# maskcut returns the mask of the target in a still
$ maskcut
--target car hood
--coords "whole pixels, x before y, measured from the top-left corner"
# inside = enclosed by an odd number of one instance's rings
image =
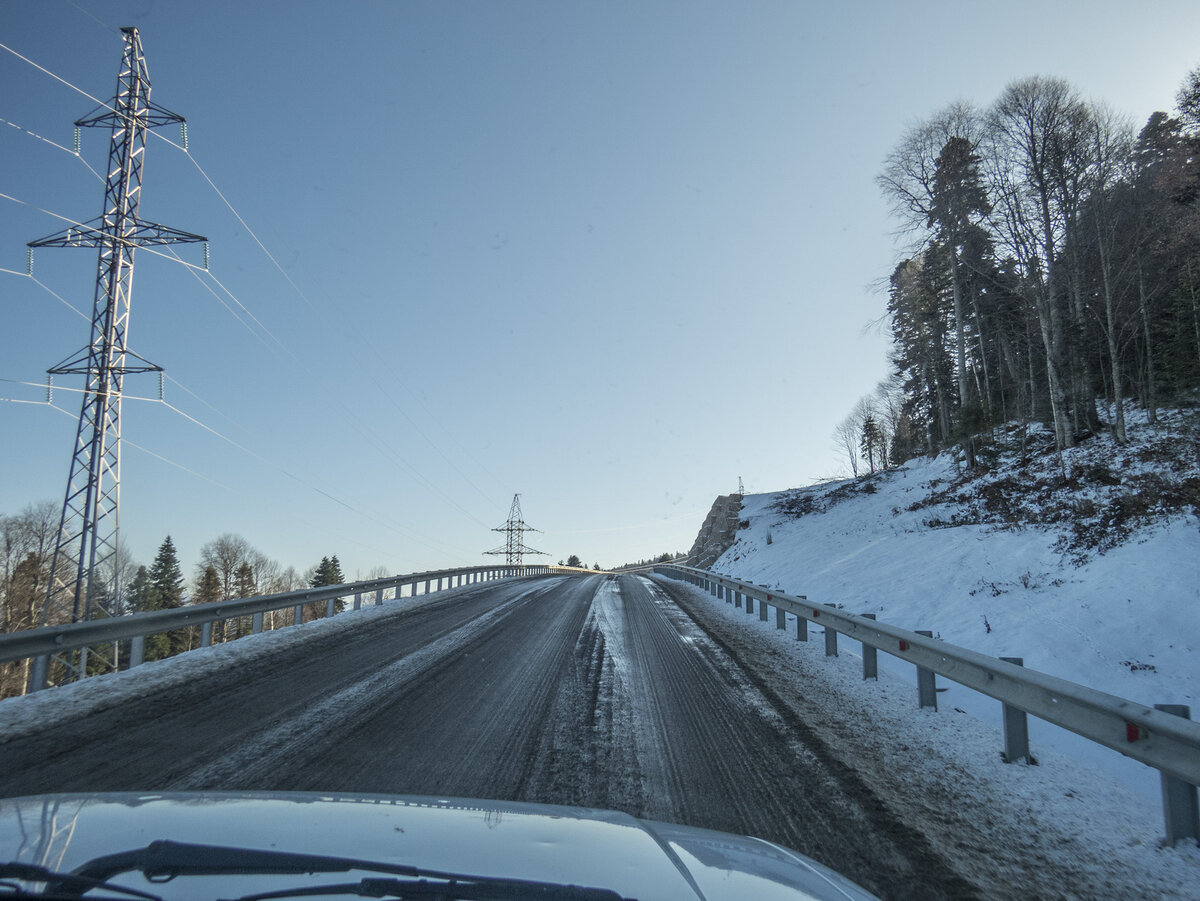
[[[0,860],[39,865],[66,872],[98,857],[143,848],[157,840],[346,857],[496,878],[521,879],[609,889],[629,898],[650,899],[841,899],[869,899],[875,897],[802,855],[762,840],[638,819],[618,812],[535,804],[429,797],[300,793],[115,793],[88,795],[52,795],[0,800]],[[345,881],[345,874],[180,877],[168,883],[146,883],[138,873],[114,876],[114,883],[150,890],[163,897],[227,897],[300,884]]]

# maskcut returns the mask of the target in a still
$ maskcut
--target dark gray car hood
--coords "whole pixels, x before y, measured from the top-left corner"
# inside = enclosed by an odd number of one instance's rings
[[[874,897],[831,871],[794,852],[757,839],[640,820],[621,813],[545,805],[443,798],[293,793],[189,793],[155,794],[120,793],[88,795],[53,795],[0,800],[0,862],[19,861],[67,872],[97,857],[142,848],[157,840],[339,856],[483,876],[524,879],[609,889],[632,899],[737,899],[869,899]],[[169,898],[232,897],[284,887],[346,881],[345,874],[180,877],[169,882],[147,883],[138,873],[115,876],[112,881]]]

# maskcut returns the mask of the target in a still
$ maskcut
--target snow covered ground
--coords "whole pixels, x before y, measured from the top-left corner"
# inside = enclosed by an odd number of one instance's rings
[[[996,656],[1023,657],[1026,666],[1140,702],[1185,704],[1200,719],[1200,521],[1187,508],[1151,509],[1092,540],[1078,541],[1081,518],[1109,527],[1118,520],[1114,511],[1149,477],[1162,481],[1154,467],[1177,470],[1168,481],[1174,486],[1195,483],[1194,460],[1189,453],[1163,465],[1148,431],[1141,442],[1120,450],[1102,437],[1060,457],[1051,454],[1032,467],[1001,466],[967,491],[958,463],[946,457],[915,460],[900,468],[865,480],[828,483],[795,491],[746,496],[736,542],[711,569],[858,613],[875,613],[880,620],[909,629],[927,629],[948,642]],[[1158,772],[1049,724],[1030,719],[1033,755],[1049,749],[1074,757],[1121,779],[1151,805],[1161,799]],[[943,710],[961,709],[999,728],[999,703],[941,679]],[[880,655],[880,666],[915,684],[915,669],[889,655]],[[1067,501],[1046,487],[1056,482],[1075,492]],[[1016,516],[989,515],[989,508],[1026,508]],[[1033,506],[1043,523],[1019,522]],[[1081,509],[1080,517],[1044,512]],[[1024,478],[1029,490],[1023,495],[1012,488]],[[1092,483],[1077,473],[1102,472]],[[852,642],[843,641],[844,653],[858,653]]]
[[[1123,898],[1200,899],[1200,847],[1162,848],[1163,820],[1158,797],[1148,800],[1112,773],[1034,740],[1038,766],[1008,765],[1001,761],[1000,704],[987,698],[980,706],[967,701],[968,690],[956,687],[940,696],[938,711],[917,709],[914,681],[904,672],[887,670],[881,653],[879,681],[863,681],[860,658],[849,652],[854,643],[842,638],[838,658],[825,658],[820,629],[814,627],[807,643],[796,642],[794,617],[788,615],[787,630],[776,630],[773,614],[766,623],[687,584],[703,611],[702,620],[721,619],[725,639],[736,628],[739,653],[748,658],[747,646],[761,647],[763,654],[752,662],[775,688],[784,682],[810,702],[834,711],[828,722],[811,724],[836,753],[859,763],[856,772],[896,809],[907,811],[932,845],[952,860],[992,898]]]

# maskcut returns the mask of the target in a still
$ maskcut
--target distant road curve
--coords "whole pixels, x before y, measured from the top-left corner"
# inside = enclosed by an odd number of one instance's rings
[[[919,832],[901,822],[787,710],[775,703],[670,597],[679,590],[639,576],[595,574],[488,583],[405,605],[330,644],[312,640],[265,657],[244,659],[211,676],[0,744],[0,791],[5,796],[71,791],[298,790],[413,794],[522,800],[618,809],[638,816],[759,836],[807,853],[885,897],[970,898],[980,894],[932,851]]]

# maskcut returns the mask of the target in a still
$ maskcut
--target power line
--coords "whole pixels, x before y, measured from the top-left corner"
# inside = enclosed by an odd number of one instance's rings
[[[319,316],[324,316],[274,256],[186,146],[186,142],[179,144],[156,132],[148,132],[149,136],[162,140],[184,153],[207,183],[246,231],[264,254],[308,307]],[[411,425],[414,432],[421,436],[460,477],[490,503],[495,503],[466,473],[462,471],[420,427],[379,381],[372,371],[364,367],[368,376],[380,391]],[[193,275],[200,279],[199,272],[204,271],[281,349],[304,369],[311,376],[315,375],[256,317],[205,267],[199,267],[182,260],[176,255],[170,255],[147,248],[148,252],[182,264],[193,271]],[[1,42],[0,48],[6,51],[69,88],[86,97],[101,109],[115,112],[114,107],[102,101],[65,79]],[[384,443],[389,454],[403,465],[431,491],[477,524],[484,525],[481,521],[439,489],[431,481]],[[24,205],[65,222],[76,228],[89,229],[89,226],[6,194],[0,193],[0,197]],[[82,159],[78,154],[29,131],[30,136],[36,137],[57,148]],[[213,292],[219,302],[253,334],[252,330]],[[440,426],[445,433],[454,440],[443,424],[426,408],[429,418]],[[479,467],[484,468],[461,444],[455,440],[461,451]],[[335,399],[349,415],[351,424],[358,428],[357,422],[352,413]],[[382,440],[378,436],[363,434],[372,439],[378,448]],[[404,385],[411,395],[421,404],[412,389]],[[360,340],[370,343],[370,339],[360,336]]]
[[[91,12],[80,6],[72,0],[65,0],[69,5],[73,7],[81,13],[91,19],[97,24],[108,31],[120,34],[119,29],[103,21]]]
[[[399,463],[438,497],[478,525],[487,527],[482,521],[455,501],[399,454],[376,433],[368,431],[338,398],[333,397],[333,402],[346,415],[351,427],[356,429],[379,450]],[[320,384],[320,380],[304,361],[281,341],[246,308],[210,271],[180,259],[173,251],[169,254],[156,251],[151,248],[142,248],[146,251],[189,268],[199,279],[201,271],[214,280],[222,289],[271,339],[282,352],[289,357],[309,376],[310,384]],[[1,192],[0,197],[34,209],[68,223],[72,226],[87,229],[92,227]],[[209,287],[210,291],[235,318],[241,320]],[[251,333],[268,346],[267,342],[246,326]],[[410,418],[415,430],[420,431]]]
[[[49,145],[65,152],[79,159],[97,179],[103,182],[105,178],[98,172],[76,151],[70,149],[5,118],[0,117],[0,123],[5,124]]]
[[[125,395],[124,399],[145,401],[161,405],[185,419],[304,486],[323,496],[332,500],[359,516],[370,519],[395,532],[407,541],[417,544],[437,553],[445,554],[462,562],[468,562],[472,555],[462,549],[427,539],[382,518],[361,510],[289,471],[282,464],[257,454],[192,416],[159,399],[151,398],[139,398]],[[128,439],[122,439],[124,444],[190,475],[234,493],[237,489],[165,456],[133,442]],[[36,401],[0,397],[0,402],[7,402],[46,407],[73,419],[74,414],[46,400]],[[384,554],[388,551],[347,535],[347,540],[369,550]],[[0,381],[45,387],[32,382],[6,379]]]
[[[122,399],[157,404],[243,453],[330,501],[364,519],[370,520],[396,533],[408,541],[418,544],[438,553],[448,553],[465,563],[472,556],[464,550],[417,534],[384,517],[360,508],[289,469],[278,461],[258,453],[185,411],[162,399],[124,394]],[[234,492],[233,488],[206,475],[130,441],[126,438],[123,443],[187,473]],[[28,400],[12,398],[0,398],[0,402],[5,402],[48,407],[69,416],[75,416],[47,400]],[[46,384],[19,379],[0,378],[0,382],[46,389]],[[82,389],[54,386],[54,390],[72,393],[87,393]],[[375,550],[380,550],[362,542],[362,546]]]

